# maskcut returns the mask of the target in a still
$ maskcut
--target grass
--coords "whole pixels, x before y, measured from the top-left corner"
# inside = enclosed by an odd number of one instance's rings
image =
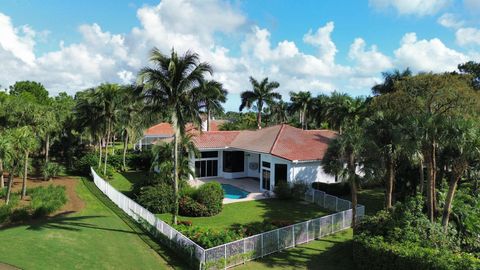
[[[373,215],[380,210],[382,210],[384,205],[384,190],[380,188],[375,188],[373,189],[367,189],[359,190],[357,196],[358,194],[358,203],[364,205],[366,210],[366,215]],[[351,196],[349,195],[347,196],[342,196],[342,198],[351,201]]]
[[[144,172],[131,171],[129,172],[115,172],[112,179],[109,182],[114,188],[128,196],[131,194],[131,191],[135,183],[143,180],[148,177],[148,173]]]
[[[349,229],[310,243],[306,244],[264,257],[264,258],[249,262],[234,269],[242,270],[253,269],[257,270],[268,269],[286,270],[303,269],[341,270],[346,269],[355,269],[352,257],[352,230]]]
[[[316,205],[302,201],[290,200],[267,199],[261,200],[234,203],[224,205],[224,208],[220,214],[212,217],[180,217],[179,220],[187,220],[192,221],[193,225],[209,228],[218,229],[222,230],[236,227],[239,225],[245,225],[277,220],[285,221],[293,224],[314,218],[323,216],[329,214],[328,210],[324,210]],[[171,221],[171,214],[161,214],[157,216],[164,221]]]
[[[25,225],[0,230],[0,261],[25,269],[139,269],[170,269],[172,264],[160,256],[141,239],[142,233],[133,229],[102,203],[96,196],[92,194],[84,183],[80,182],[77,186],[77,193],[86,205],[84,209],[78,213],[58,217]]]

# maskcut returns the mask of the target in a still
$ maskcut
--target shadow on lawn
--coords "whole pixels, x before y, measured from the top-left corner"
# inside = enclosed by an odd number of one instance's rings
[[[102,230],[132,234],[139,234],[135,232],[113,228],[101,227],[90,223],[86,221],[88,220],[98,218],[103,218],[106,216],[96,216],[92,215],[88,216],[79,216],[73,217],[62,215],[63,216],[40,220],[35,220],[29,223],[27,230],[58,229],[72,231],[79,231],[83,229],[93,229]]]
[[[285,250],[279,253],[273,254],[262,259],[257,260],[257,263],[263,266],[262,268],[296,269],[321,269],[323,270],[354,269],[352,254],[352,240],[345,240],[345,236],[346,232],[341,232],[339,236],[335,235],[326,239],[322,239],[294,248]],[[250,267],[247,263],[246,268]]]

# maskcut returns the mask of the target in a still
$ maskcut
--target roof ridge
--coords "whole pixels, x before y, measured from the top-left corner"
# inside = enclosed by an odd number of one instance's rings
[[[269,152],[270,154],[273,153],[273,149],[274,149],[277,143],[279,137],[283,130],[285,126],[285,125],[286,124],[282,123],[280,128],[275,138],[274,143],[273,143],[271,148]]]

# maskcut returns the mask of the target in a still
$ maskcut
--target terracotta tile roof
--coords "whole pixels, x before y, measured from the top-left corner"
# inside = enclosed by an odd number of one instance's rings
[[[246,130],[242,131],[216,131],[204,132],[194,137],[194,141],[197,147],[201,149],[212,148],[226,148],[230,147],[244,150],[271,154],[285,159],[292,160],[306,161],[321,160],[327,150],[329,141],[338,134],[330,130],[303,130],[284,124],[253,131]]]
[[[303,130],[286,125],[283,125],[276,141],[270,152],[273,155],[281,157],[290,160],[297,160],[301,161],[314,160],[321,160],[327,151],[330,140],[336,136],[336,132],[329,130]]]
[[[241,131],[210,131],[208,132],[204,132],[197,135],[193,137],[193,141],[197,147],[202,149],[213,148],[223,148],[228,147]]]
[[[144,135],[155,136],[162,136],[169,137],[174,135],[174,132],[171,124],[167,122],[162,122],[147,129],[144,133]],[[218,131],[220,126],[226,122],[229,122],[226,120],[211,120],[210,123],[210,130],[213,131]],[[186,128],[187,132],[196,129],[196,128],[193,124],[189,123],[186,126]]]

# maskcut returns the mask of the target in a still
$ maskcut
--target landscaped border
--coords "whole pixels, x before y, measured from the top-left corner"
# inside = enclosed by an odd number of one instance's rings
[[[117,190],[104,180],[91,168],[91,171],[95,185],[111,200],[128,215],[146,227],[150,232],[176,251],[182,253],[192,267],[202,269],[226,269],[260,257],[302,244],[351,227],[351,219],[352,211],[350,202],[328,194],[322,191],[311,189],[305,193],[305,200],[337,213],[269,231],[208,249],[203,248],[160,219],[140,205]],[[364,205],[357,205],[357,219],[364,217],[365,209]]]

